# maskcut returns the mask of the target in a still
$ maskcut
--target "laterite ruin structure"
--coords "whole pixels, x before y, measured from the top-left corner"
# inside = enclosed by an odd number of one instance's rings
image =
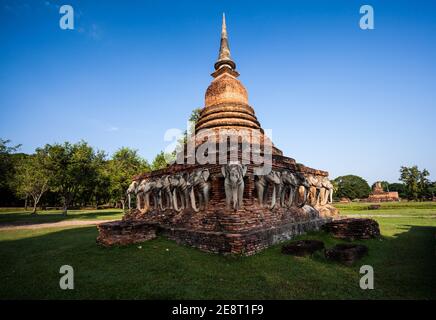
[[[196,124],[194,134],[188,136],[186,143],[177,156],[177,161],[164,169],[136,176],[128,190],[130,210],[120,222],[113,222],[100,225],[98,242],[104,245],[125,244],[148,240],[160,235],[205,251],[227,254],[253,254],[269,246],[310,230],[316,230],[333,216],[337,214],[337,210],[331,205],[333,189],[326,171],[309,168],[284,155],[266,135],[249,103],[247,90],[238,79],[239,74],[230,52],[224,15],[223,19],[219,57],[214,66],[213,79],[206,91],[204,107]],[[136,208],[131,208],[134,201]]]

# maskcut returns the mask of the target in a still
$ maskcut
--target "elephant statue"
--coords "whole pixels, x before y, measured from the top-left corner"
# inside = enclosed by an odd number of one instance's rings
[[[174,208],[173,203],[173,198],[171,188],[171,182],[169,174],[161,177],[162,187],[162,192],[161,199],[163,210],[169,209],[173,209]]]
[[[154,185],[153,181],[149,179],[145,179],[140,182],[140,183],[137,189],[137,205],[138,209],[143,209],[148,210],[150,206],[150,202],[149,200],[152,189]],[[141,203],[145,204],[142,207]]]
[[[333,201],[333,197],[334,187],[330,180],[329,181],[328,177],[323,177],[321,180],[322,188],[321,205],[325,205],[328,203],[332,203]]]
[[[169,177],[170,181],[173,202],[173,206],[176,211],[181,211],[189,206],[189,199],[188,184],[184,175],[182,174],[176,174]],[[180,201],[180,207],[179,204],[179,199]]]
[[[190,198],[191,207],[195,212],[199,212],[200,208],[206,208],[208,204],[209,200],[210,184],[208,181],[210,174],[208,169],[201,169],[191,173],[188,178],[188,190]],[[196,196],[195,198],[196,193],[198,195],[199,201],[197,207]]]
[[[150,208],[150,195],[152,195],[154,204],[153,206],[155,210],[162,210],[161,191],[162,187],[162,183],[160,178],[155,178],[149,179],[142,180],[137,190],[138,196],[138,201],[142,195],[144,204],[144,208],[147,212]]]
[[[298,183],[299,189],[303,188],[303,201],[302,199],[301,203],[297,204],[298,207],[302,207],[307,204],[308,197],[310,190],[311,185],[310,184],[308,180],[304,174],[300,172],[296,172],[295,175],[297,179]]]
[[[227,209],[233,208],[234,210],[238,210],[242,207],[243,203],[243,194],[245,185],[244,182],[244,177],[247,171],[247,166],[236,163],[230,163],[221,167],[221,170],[224,177],[224,186],[226,198],[226,203]]]
[[[255,183],[256,188],[258,197],[259,204],[262,205],[266,202],[268,194],[269,187],[273,187],[272,197],[271,202],[270,209],[274,208],[277,203],[277,194],[281,194],[282,185],[281,176],[281,172],[271,170],[268,174],[259,176],[257,176]]]
[[[137,189],[139,185],[138,181],[133,181],[129,186],[126,192],[128,197],[128,205],[129,211],[131,208],[131,195],[134,194],[136,195],[137,193]],[[137,205],[138,207],[138,204]]]
[[[155,178],[154,181],[154,185],[152,189],[152,193],[154,202],[154,209],[157,210],[162,210],[163,212],[162,197],[162,192],[163,184],[161,178]]]
[[[300,185],[299,180],[295,174],[287,170],[283,170],[281,174],[281,180],[282,186],[280,194],[280,203],[282,207],[286,207],[284,206],[290,207],[292,206],[296,197],[296,190],[297,192]],[[289,190],[288,199],[286,202],[286,194]]]
[[[307,179],[310,185],[310,191],[308,197],[311,205],[314,206],[319,204],[319,202],[322,186],[321,179],[313,174],[309,174],[311,175],[308,175]]]

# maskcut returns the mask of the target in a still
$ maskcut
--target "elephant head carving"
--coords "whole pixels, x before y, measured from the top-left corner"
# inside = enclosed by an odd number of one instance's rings
[[[310,205],[315,205],[319,204],[319,202],[321,191],[322,186],[321,179],[313,174],[309,174],[307,178],[308,182],[310,185],[310,191],[308,196],[310,200]]]
[[[186,177],[184,174],[176,174],[169,177],[170,183],[170,189],[172,193],[173,204],[173,208],[177,211],[181,211],[189,206],[189,200],[188,185]],[[178,204],[180,200],[180,205]]]
[[[154,182],[150,179],[146,179],[142,180],[137,188],[137,208],[140,209],[144,209],[148,210],[150,205],[150,195],[154,186]],[[143,202],[143,205],[140,203]]]
[[[297,204],[299,207],[303,207],[307,202],[310,189],[311,186],[308,180],[304,174],[300,172],[296,172],[295,175],[297,179],[299,188],[302,187],[303,187],[303,201],[302,199],[301,203]]]
[[[188,190],[190,198],[191,204],[192,209],[197,213],[203,206],[204,210],[207,206],[209,201],[210,183],[208,181],[210,174],[208,169],[201,169],[191,173],[188,178]],[[196,195],[199,200],[197,206]]]
[[[271,209],[275,207],[277,203],[277,194],[281,194],[282,185],[281,172],[271,170],[268,174],[259,176],[257,176],[255,183],[259,204],[262,205],[266,202],[266,198],[268,194],[269,187],[273,188],[271,203],[270,207]]]
[[[332,203],[333,201],[333,197],[334,187],[330,180],[329,181],[328,177],[323,177],[321,180],[322,187],[321,198],[321,205],[325,205],[328,203]]]
[[[232,208],[235,210],[241,209],[243,202],[243,194],[245,185],[244,182],[244,177],[247,171],[247,166],[236,163],[230,163],[221,167],[222,173],[224,177],[224,185],[226,197],[226,204],[228,209]]]
[[[163,210],[162,201],[162,190],[163,186],[162,179],[160,178],[155,178],[154,181],[154,185],[152,189],[153,198],[154,202],[154,209],[159,210]]]
[[[126,192],[128,197],[128,208],[131,209],[131,194],[135,194],[137,193],[137,189],[139,185],[138,181],[133,181],[129,186]]]
[[[281,175],[282,188],[280,194],[280,202],[282,207],[286,206],[288,207],[293,206],[296,195],[296,191],[298,191],[299,183],[299,181],[296,174],[288,170],[284,170]]]
[[[170,177],[169,175],[165,175],[161,177],[162,189],[161,187],[162,193],[162,198],[161,200],[163,209],[173,209],[173,201],[171,189],[171,184]]]

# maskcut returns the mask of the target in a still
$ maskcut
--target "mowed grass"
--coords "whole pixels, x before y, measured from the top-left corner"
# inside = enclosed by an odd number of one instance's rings
[[[428,218],[436,218],[436,202],[395,202],[379,203],[376,205],[380,205],[380,208],[375,210],[370,210],[369,207],[370,205],[374,205],[374,203],[362,203],[351,203],[343,204],[335,203],[335,207],[339,209],[342,215],[368,215],[375,216],[379,215],[383,216],[387,215],[398,216],[412,216]]]
[[[254,256],[246,257],[209,254],[190,247],[182,246],[161,237],[141,244],[124,247],[104,248],[96,244],[97,231],[95,227],[58,228],[27,230],[0,230],[0,299],[246,299],[436,299],[436,218],[409,217],[410,205],[397,208],[397,213],[405,217],[376,218],[380,224],[383,237],[379,239],[360,241],[369,247],[369,255],[350,267],[327,261],[321,251],[310,257],[302,258],[282,255],[280,251],[281,245],[275,245]],[[365,264],[373,266],[375,275],[375,290],[362,290],[359,286],[359,267]],[[75,272],[75,289],[64,291],[59,288],[59,268],[66,264],[71,265]],[[298,237],[301,239],[321,239],[328,248],[341,241],[321,232]],[[354,209],[341,209],[347,214]]]
[[[26,211],[22,208],[0,208],[0,225],[11,224],[35,224],[55,222],[70,220],[103,220],[120,219],[122,216],[122,210],[118,209],[90,210],[68,210],[67,215],[63,215],[61,210],[50,210],[38,211],[36,215],[31,215],[31,211]]]

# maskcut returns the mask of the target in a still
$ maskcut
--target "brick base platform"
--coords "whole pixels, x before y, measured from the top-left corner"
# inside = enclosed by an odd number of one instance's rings
[[[203,251],[224,254],[233,254],[252,255],[266,248],[271,245],[291,239],[298,235],[311,231],[319,230],[321,226],[331,220],[328,218],[319,218],[306,221],[293,222],[274,227],[235,233],[229,232],[207,231],[201,231],[183,228],[176,228],[164,226],[141,220],[130,220],[105,223],[98,225],[99,235],[97,242],[105,246],[120,245],[128,245],[154,239],[158,233],[181,244],[188,245],[199,249]]]
[[[104,246],[121,245],[125,245],[142,242],[156,238],[156,233],[157,229],[156,225],[152,224],[142,221],[112,221],[114,222],[102,223],[97,226],[99,234],[96,242]]]

